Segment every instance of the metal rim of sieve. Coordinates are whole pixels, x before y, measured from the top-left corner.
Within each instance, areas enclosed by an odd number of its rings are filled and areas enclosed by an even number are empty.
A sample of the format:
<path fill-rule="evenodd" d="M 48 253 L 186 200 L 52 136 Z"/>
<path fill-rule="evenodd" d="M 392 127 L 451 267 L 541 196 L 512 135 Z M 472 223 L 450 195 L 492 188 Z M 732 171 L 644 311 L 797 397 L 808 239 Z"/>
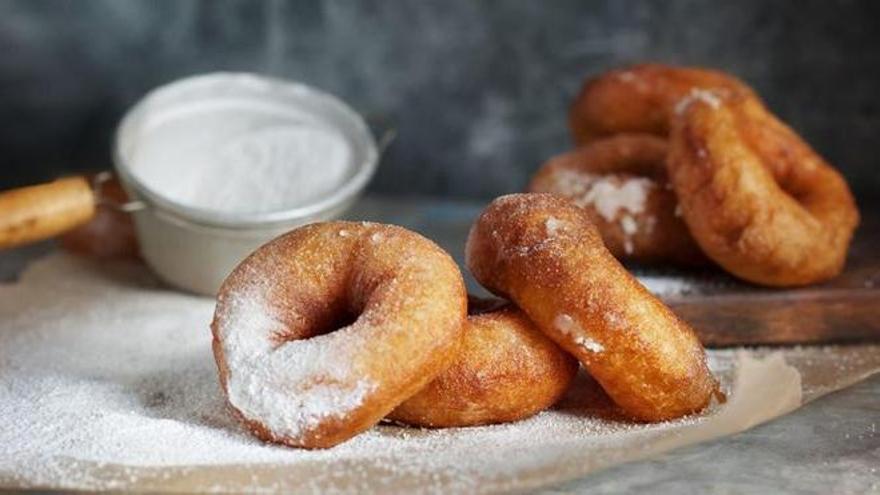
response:
<path fill-rule="evenodd" d="M 124 115 L 116 129 L 113 140 L 113 159 L 116 172 L 124 186 L 134 191 L 135 198 L 125 203 L 103 202 L 108 206 L 116 210 L 130 213 L 148 209 L 175 222 L 208 229 L 237 230 L 260 229 L 275 227 L 318 216 L 325 212 L 330 211 L 354 199 L 365 187 L 374 174 L 378 164 L 380 154 L 394 139 L 395 131 L 389 128 L 381 135 L 378 143 L 361 115 L 336 96 L 305 84 L 246 72 L 217 72 L 183 78 L 153 89 L 143 97 Z M 269 212 L 232 213 L 188 206 L 162 196 L 145 185 L 130 172 L 121 148 L 123 135 L 138 114 L 144 112 L 149 103 L 170 92 L 179 91 L 205 84 L 227 83 L 231 85 L 261 85 L 279 91 L 281 103 L 289 106 L 298 99 L 307 98 L 331 109 L 346 119 L 348 124 L 358 135 L 356 140 L 347 139 L 353 147 L 361 147 L 362 160 L 354 164 L 355 172 L 344 182 L 324 197 L 305 205 Z M 97 191 L 109 177 L 98 174 L 92 187 Z M 349 133 L 343 133 L 350 138 Z"/>

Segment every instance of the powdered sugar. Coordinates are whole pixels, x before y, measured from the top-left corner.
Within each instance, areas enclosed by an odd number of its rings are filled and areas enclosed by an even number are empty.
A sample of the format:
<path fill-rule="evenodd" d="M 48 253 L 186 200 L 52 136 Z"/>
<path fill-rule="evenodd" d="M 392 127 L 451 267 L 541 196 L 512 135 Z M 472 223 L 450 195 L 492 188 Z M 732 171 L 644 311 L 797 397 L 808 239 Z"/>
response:
<path fill-rule="evenodd" d="M 679 296 L 689 294 L 697 291 L 699 285 L 680 277 L 668 276 L 638 275 L 637 278 L 649 291 L 659 297 Z"/>
<path fill-rule="evenodd" d="M 552 192 L 564 195 L 580 207 L 591 207 L 608 223 L 618 222 L 625 237 L 624 248 L 630 254 L 633 250 L 632 238 L 640 229 L 635 216 L 644 212 L 648 194 L 655 187 L 655 183 L 648 178 L 636 177 L 623 178 L 618 176 L 605 176 L 565 169 L 555 171 Z M 646 224 L 652 224 L 656 220 L 647 216 Z"/>
<path fill-rule="evenodd" d="M 554 320 L 554 326 L 564 334 L 573 340 L 575 344 L 592 353 L 601 353 L 605 349 L 603 345 L 591 338 L 587 336 L 584 330 L 570 315 L 564 314 L 558 314 Z"/>
<path fill-rule="evenodd" d="M 675 106 L 674 111 L 677 114 L 682 114 L 693 102 L 700 102 L 708 105 L 715 110 L 721 106 L 721 98 L 715 91 L 711 90 L 696 88 L 692 88 L 687 96 L 683 97 Z"/>
<path fill-rule="evenodd" d="M 557 408 L 522 422 L 487 427 L 429 430 L 380 425 L 328 451 L 306 451 L 261 443 L 243 429 L 226 408 L 211 350 L 210 320 L 215 301 L 164 290 L 142 267 L 130 265 L 96 265 L 58 254 L 32 265 L 18 284 L 0 287 L 0 417 L 0 485 L 95 490 L 273 492 L 476 492 L 523 491 L 551 481 L 560 481 L 618 463 L 736 431 L 790 410 L 779 390 L 759 394 L 748 387 L 779 385 L 780 369 L 761 365 L 751 382 L 732 386 L 735 351 L 710 351 L 710 364 L 728 390 L 736 390 L 723 410 L 661 424 L 635 424 L 621 417 L 595 383 L 583 374 Z M 258 332 L 277 323 L 257 299 L 243 298 L 235 324 Z M 809 348 L 798 351 L 799 362 L 820 362 L 822 393 L 831 390 L 827 362 L 842 363 L 840 354 Z M 865 373 L 872 362 L 847 361 L 848 373 Z M 875 361 L 878 352 L 864 354 Z"/>
<path fill-rule="evenodd" d="M 616 77 L 620 80 L 627 83 L 635 81 L 637 77 L 633 72 L 629 71 L 623 71 L 616 74 Z"/>
<path fill-rule="evenodd" d="M 545 221 L 545 226 L 546 232 L 548 236 L 555 236 L 559 232 L 565 228 L 565 222 L 561 221 L 557 218 L 550 216 Z"/>
<path fill-rule="evenodd" d="M 125 148 L 126 160 L 132 174 L 149 189 L 170 200 L 189 207 L 232 213 L 274 212 L 308 204 L 339 187 L 350 175 L 354 167 L 354 154 L 351 144 L 344 135 L 313 114 L 279 105 L 270 110 L 259 104 L 245 105 L 242 100 L 218 98 L 212 105 L 193 104 L 154 115 L 144 123 L 135 145 Z"/>
<path fill-rule="evenodd" d="M 276 348 L 272 337 L 284 331 L 284 326 L 274 318 L 264 293 L 267 287 L 260 276 L 254 276 L 252 284 L 244 286 L 221 301 L 225 311 L 218 319 L 220 338 L 228 368 L 227 390 L 230 403 L 247 418 L 265 425 L 274 435 L 295 438 L 314 429 L 325 419 L 343 417 L 361 404 L 366 396 L 375 389 L 375 384 L 366 377 L 355 377 L 350 357 L 345 351 L 350 348 L 342 342 L 352 331 L 351 327 L 331 333 L 303 340 L 294 340 L 282 343 Z"/>
<path fill-rule="evenodd" d="M 555 175 L 553 190 L 569 198 L 577 205 L 581 207 L 591 206 L 607 221 L 611 222 L 615 221 L 620 213 L 634 215 L 644 212 L 648 192 L 656 186 L 650 179 L 638 177 L 624 178 L 613 176 L 603 176 L 569 170 L 559 170 Z"/>
<path fill-rule="evenodd" d="M 631 215 L 625 215 L 621 217 L 620 223 L 624 233 L 628 235 L 632 235 L 636 233 L 638 228 L 637 224 L 635 220 Z"/>
<path fill-rule="evenodd" d="M 644 178 L 631 178 L 618 183 L 608 178 L 603 178 L 594 182 L 584 199 L 586 204 L 592 204 L 603 218 L 609 222 L 614 220 L 621 211 L 637 214 L 643 212 L 648 190 L 653 187 L 653 182 Z"/>

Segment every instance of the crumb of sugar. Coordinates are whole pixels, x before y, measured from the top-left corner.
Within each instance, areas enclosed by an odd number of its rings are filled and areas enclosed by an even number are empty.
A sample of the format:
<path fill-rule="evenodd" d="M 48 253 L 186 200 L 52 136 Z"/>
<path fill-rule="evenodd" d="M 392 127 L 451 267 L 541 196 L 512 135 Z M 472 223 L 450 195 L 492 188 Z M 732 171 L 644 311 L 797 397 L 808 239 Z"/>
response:
<path fill-rule="evenodd" d="M 620 218 L 620 224 L 624 232 L 628 237 L 636 233 L 638 229 L 638 226 L 635 220 L 631 215 L 625 214 Z"/>
<path fill-rule="evenodd" d="M 611 310 L 604 311 L 603 317 L 608 326 L 616 329 L 625 327 L 625 320 L 620 314 L 615 311 Z"/>
<path fill-rule="evenodd" d="M 549 216 L 545 221 L 545 226 L 546 232 L 548 236 L 554 236 L 561 230 L 565 228 L 565 222 L 561 221 L 555 217 Z"/>
<path fill-rule="evenodd" d="M 697 285 L 685 279 L 678 277 L 657 276 L 647 275 L 639 275 L 637 278 L 641 284 L 653 294 L 660 297 L 669 296 L 677 296 L 689 294 L 697 290 Z"/>
<path fill-rule="evenodd" d="M 554 326 L 564 334 L 573 339 L 574 343 L 592 353 L 600 353 L 604 351 L 604 346 L 590 337 L 586 336 L 584 329 L 569 315 L 565 314 L 558 314 L 554 320 Z"/>
<path fill-rule="evenodd" d="M 587 204 L 592 204 L 603 218 L 609 222 L 614 220 L 620 212 L 640 213 L 644 210 L 645 202 L 648 192 L 653 186 L 653 182 L 645 178 L 629 178 L 619 185 L 610 179 L 600 179 L 596 181 L 584 200 Z"/>
<path fill-rule="evenodd" d="M 699 102 L 707 104 L 713 109 L 718 109 L 721 104 L 721 99 L 715 91 L 711 90 L 696 88 L 692 88 L 688 94 L 684 97 L 675 105 L 674 111 L 677 115 L 683 113 L 692 103 Z"/>
<path fill-rule="evenodd" d="M 617 74 L 617 78 L 622 81 L 625 82 L 632 82 L 636 80 L 637 76 L 633 73 L 630 71 L 624 71 Z"/>

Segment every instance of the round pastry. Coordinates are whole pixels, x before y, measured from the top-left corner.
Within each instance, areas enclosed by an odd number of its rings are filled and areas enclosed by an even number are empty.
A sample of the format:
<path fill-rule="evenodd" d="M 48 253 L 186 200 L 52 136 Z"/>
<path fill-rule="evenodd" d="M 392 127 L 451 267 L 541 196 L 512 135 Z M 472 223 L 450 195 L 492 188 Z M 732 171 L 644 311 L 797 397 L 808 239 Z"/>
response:
<path fill-rule="evenodd" d="M 531 416 L 553 405 L 565 392 L 578 370 L 578 362 L 548 338 L 515 306 L 507 304 L 481 311 L 482 302 L 471 303 L 459 355 L 450 367 L 418 393 L 399 406 L 387 418 L 396 422 L 425 427 L 459 427 L 517 421 Z"/>
<path fill-rule="evenodd" d="M 678 201 L 667 180 L 665 163 L 668 149 L 666 140 L 649 134 L 618 134 L 589 143 L 577 149 L 554 157 L 545 163 L 532 179 L 528 188 L 529 192 L 550 193 L 565 197 L 586 211 L 597 228 L 608 250 L 617 258 L 646 263 L 668 262 L 685 265 L 703 264 L 707 261 L 691 236 L 678 213 Z"/>
<path fill-rule="evenodd" d="M 462 275 L 451 257 L 431 241 L 403 228 L 371 223 L 329 222 L 303 226 L 262 246 L 239 265 L 221 286 L 212 326 L 213 348 L 223 389 L 231 406 L 250 431 L 263 440 L 299 447 L 322 448 L 333 446 L 376 424 L 394 408 L 421 389 L 447 368 L 457 356 L 468 305 Z"/>
<path fill-rule="evenodd" d="M 569 111 L 569 124 L 575 144 L 584 144 L 600 137 L 623 132 L 649 133 L 665 137 L 669 131 L 671 118 L 677 104 L 690 93 L 708 90 L 726 94 L 746 94 L 754 96 L 754 92 L 743 82 L 724 72 L 699 68 L 679 67 L 653 63 L 648 63 L 610 71 L 586 81 Z"/>
<path fill-rule="evenodd" d="M 86 223 L 66 233 L 59 238 L 61 246 L 66 250 L 76 254 L 98 258 L 138 258 L 140 252 L 133 222 L 130 214 L 112 208 L 105 204 L 99 203 L 96 208 L 94 217 Z M 128 201 L 128 197 L 118 180 L 114 177 L 101 185 L 101 197 L 122 204 Z"/>
<path fill-rule="evenodd" d="M 796 286 L 825 281 L 841 272 L 859 215 L 852 195 L 843 177 L 813 150 L 794 132 L 770 113 L 760 101 L 752 97 L 711 95 L 688 99 L 679 117 L 675 119 L 670 138 L 669 172 L 671 182 L 680 200 L 682 214 L 693 236 L 706 254 L 733 275 L 755 283 L 772 286 Z"/>
<path fill-rule="evenodd" d="M 540 329 L 566 350 L 576 356 L 624 413 L 642 421 L 659 421 L 679 417 L 703 409 L 719 391 L 717 383 L 707 366 L 705 354 L 693 331 L 628 273 L 603 245 L 601 238 L 585 212 L 564 199 L 548 194 L 516 194 L 501 197 L 492 202 L 476 221 L 469 235 L 466 252 L 467 264 L 477 280 L 489 290 L 516 303 Z"/>

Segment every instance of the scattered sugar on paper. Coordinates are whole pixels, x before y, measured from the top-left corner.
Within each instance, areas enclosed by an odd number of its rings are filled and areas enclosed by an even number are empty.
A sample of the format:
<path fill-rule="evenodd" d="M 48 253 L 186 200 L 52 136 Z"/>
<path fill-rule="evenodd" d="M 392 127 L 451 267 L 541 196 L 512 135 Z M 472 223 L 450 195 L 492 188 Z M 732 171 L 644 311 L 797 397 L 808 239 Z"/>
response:
<path fill-rule="evenodd" d="M 417 480 L 421 490 L 473 491 L 487 485 L 515 487 L 518 477 L 540 464 L 556 472 L 557 466 L 576 452 L 590 451 L 592 462 L 607 462 L 624 449 L 634 449 L 681 433 L 713 413 L 655 425 L 635 424 L 615 417 L 599 406 L 603 396 L 593 381 L 578 383 L 558 407 L 521 422 L 487 427 L 429 430 L 380 425 L 330 450 L 309 451 L 264 444 L 248 434 L 230 414 L 219 386 L 208 327 L 215 301 L 160 289 L 143 268 L 100 267 L 67 256 L 54 255 L 33 265 L 17 284 L 0 287 L 0 368 L 3 378 L 0 388 L 0 415 L 8 420 L 0 423 L 0 473 L 13 473 L 17 483 L 33 486 L 58 486 L 67 489 L 124 489 L 133 485 L 146 468 L 157 467 L 151 479 L 168 479 L 200 469 L 214 469 L 222 473 L 242 465 L 242 484 L 229 486 L 218 480 L 210 489 L 218 491 L 290 490 L 292 485 L 269 485 L 258 465 L 283 466 L 284 473 L 298 473 L 296 490 L 319 492 L 344 480 L 348 489 L 378 491 L 377 487 L 392 487 L 402 479 Z M 731 384 L 732 354 L 712 352 L 709 361 L 723 383 Z M 271 315 L 251 315 L 255 328 L 271 322 Z"/>
<path fill-rule="evenodd" d="M 491 427 L 426 431 L 389 426 L 379 426 L 332 450 L 308 451 L 263 444 L 244 430 L 227 409 L 217 378 L 208 326 L 214 309 L 214 301 L 115 280 L 93 266 L 84 271 L 82 261 L 57 255 L 34 265 L 19 284 L 0 287 L 0 313 L 10 316 L 0 321 L 0 358 L 5 384 L 0 390 L 0 415 L 17 420 L 4 422 L 0 428 L 0 471 L 14 472 L 29 484 L 51 483 L 72 488 L 124 488 L 126 483 L 88 478 L 86 467 L 110 463 L 129 467 L 245 464 L 249 463 L 328 463 L 328 473 L 336 462 L 377 462 L 390 477 L 438 472 L 445 485 L 466 489 L 481 476 L 506 476 L 531 463 L 542 451 L 587 438 L 593 445 L 621 442 L 621 434 L 646 432 L 664 428 L 549 411 L 527 421 Z M 256 328 L 271 323 L 271 315 L 253 313 L 253 306 L 239 315 Z M 500 455 L 483 456 L 487 449 Z"/>

